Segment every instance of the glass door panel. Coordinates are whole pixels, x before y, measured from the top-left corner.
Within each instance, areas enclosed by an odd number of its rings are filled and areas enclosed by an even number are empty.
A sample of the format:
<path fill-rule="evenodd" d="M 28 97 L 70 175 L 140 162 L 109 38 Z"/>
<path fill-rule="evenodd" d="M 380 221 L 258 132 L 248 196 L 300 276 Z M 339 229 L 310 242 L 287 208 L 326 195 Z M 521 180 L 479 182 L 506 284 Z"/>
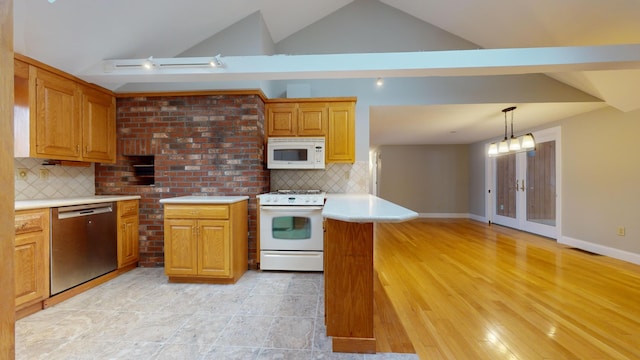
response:
<path fill-rule="evenodd" d="M 525 191 L 522 192 L 523 200 L 526 208 L 522 210 L 526 215 L 522 219 L 521 229 L 530 232 L 557 239 L 557 192 L 556 155 L 556 140 L 537 142 L 535 151 L 525 152 L 526 171 L 521 178 L 525 179 Z"/>
<path fill-rule="evenodd" d="M 516 154 L 510 154 L 495 158 L 494 189 L 494 207 L 493 212 L 494 218 L 494 222 L 501 225 L 513 227 L 517 227 L 517 193 L 516 180 L 517 171 Z"/>
<path fill-rule="evenodd" d="M 492 173 L 492 222 L 498 224 L 522 230 L 557 239 L 559 235 L 558 224 L 559 210 L 559 167 L 557 163 L 559 156 L 558 142 L 560 137 L 560 128 L 553 128 L 534 134 L 537 142 L 535 151 L 524 152 L 499 156 L 491 159 Z"/>
<path fill-rule="evenodd" d="M 527 152 L 527 174 L 526 178 L 527 202 L 527 221 L 553 226 L 556 226 L 556 198 L 555 153 L 555 141 L 549 141 L 537 145 L 537 151 Z"/>

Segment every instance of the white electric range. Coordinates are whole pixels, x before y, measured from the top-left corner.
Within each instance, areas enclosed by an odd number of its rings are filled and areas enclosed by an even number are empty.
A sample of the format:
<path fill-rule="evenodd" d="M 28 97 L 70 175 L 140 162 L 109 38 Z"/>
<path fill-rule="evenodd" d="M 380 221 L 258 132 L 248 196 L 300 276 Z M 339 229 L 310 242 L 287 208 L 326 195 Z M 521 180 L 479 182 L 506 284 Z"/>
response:
<path fill-rule="evenodd" d="M 319 190 L 281 190 L 259 195 L 260 203 L 260 270 L 323 271 L 323 241 L 322 214 L 326 193 Z"/>

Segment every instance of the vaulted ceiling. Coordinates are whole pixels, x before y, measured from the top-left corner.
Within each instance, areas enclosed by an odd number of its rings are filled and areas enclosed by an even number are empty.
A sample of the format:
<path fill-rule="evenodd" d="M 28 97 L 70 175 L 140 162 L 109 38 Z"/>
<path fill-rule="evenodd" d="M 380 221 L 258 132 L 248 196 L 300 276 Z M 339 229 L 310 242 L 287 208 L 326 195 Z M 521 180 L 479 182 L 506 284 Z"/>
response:
<path fill-rule="evenodd" d="M 640 71 L 640 2 L 633 0 L 618 1 L 598 0 L 485 0 L 334 0 L 312 1 L 288 0 L 93 0 L 22 0 L 14 2 L 15 51 L 118 92 L 235 88 L 260 88 L 270 96 L 285 96 L 287 84 L 308 84 L 312 96 L 358 96 L 359 105 L 368 108 L 370 144 L 470 143 L 501 135 L 503 107 L 517 105 L 517 127 L 527 129 L 606 106 L 629 112 L 640 108 Z M 172 58 L 182 56 L 213 56 L 221 52 L 227 68 L 206 76 L 118 75 L 104 72 L 104 59 Z M 381 76 L 385 80 L 384 88 L 375 88 L 372 81 Z M 557 48 L 557 53 L 544 52 L 547 47 Z M 338 54 L 354 54 L 343 58 Z"/>

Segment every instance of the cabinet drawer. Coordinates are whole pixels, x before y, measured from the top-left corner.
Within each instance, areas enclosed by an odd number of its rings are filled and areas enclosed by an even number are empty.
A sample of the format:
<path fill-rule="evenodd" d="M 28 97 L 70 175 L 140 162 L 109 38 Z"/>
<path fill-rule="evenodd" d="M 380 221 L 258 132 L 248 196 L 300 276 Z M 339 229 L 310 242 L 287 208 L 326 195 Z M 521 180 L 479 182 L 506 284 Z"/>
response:
<path fill-rule="evenodd" d="M 118 207 L 119 215 L 120 216 L 138 215 L 138 201 L 136 200 L 131 200 L 127 201 L 122 201 L 118 203 L 119 209 Z"/>
<path fill-rule="evenodd" d="M 45 229 L 46 220 L 45 217 L 49 215 L 47 211 L 39 211 L 41 212 L 16 213 L 15 218 L 15 235 L 27 233 L 44 231 Z"/>
<path fill-rule="evenodd" d="M 165 205 L 165 218 L 177 218 L 188 219 L 192 218 L 197 219 L 229 219 L 229 207 L 226 205 Z"/>

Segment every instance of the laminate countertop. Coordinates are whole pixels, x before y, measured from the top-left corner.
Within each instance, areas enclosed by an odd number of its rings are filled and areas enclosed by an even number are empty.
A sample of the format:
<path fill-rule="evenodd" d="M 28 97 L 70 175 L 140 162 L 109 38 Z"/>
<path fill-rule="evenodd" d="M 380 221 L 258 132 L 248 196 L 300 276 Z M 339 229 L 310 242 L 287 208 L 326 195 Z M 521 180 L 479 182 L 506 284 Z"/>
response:
<path fill-rule="evenodd" d="M 93 196 L 50 199 L 20 200 L 15 201 L 15 210 L 24 210 L 48 208 L 66 206 L 87 204 L 118 201 L 139 199 L 142 197 L 135 195 L 97 195 Z"/>
<path fill-rule="evenodd" d="M 326 202 L 323 208 L 322 215 L 326 218 L 348 222 L 356 222 L 360 223 L 375 222 L 401 222 L 417 218 L 418 214 L 414 211 L 408 209 L 373 195 L 367 194 L 327 194 Z"/>
<path fill-rule="evenodd" d="M 178 197 L 161 199 L 159 203 L 166 204 L 229 204 L 238 202 L 250 199 L 248 196 L 184 196 Z"/>

